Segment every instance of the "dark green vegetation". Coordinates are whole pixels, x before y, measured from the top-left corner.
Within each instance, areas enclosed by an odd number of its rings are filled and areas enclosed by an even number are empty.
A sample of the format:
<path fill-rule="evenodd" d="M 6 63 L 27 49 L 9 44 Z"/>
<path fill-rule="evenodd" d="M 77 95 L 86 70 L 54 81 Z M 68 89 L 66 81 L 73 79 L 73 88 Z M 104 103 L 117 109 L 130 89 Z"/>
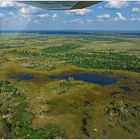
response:
<path fill-rule="evenodd" d="M 91 49 L 88 53 L 88 51 L 83 52 L 85 51 L 74 50 L 76 51 L 71 52 L 72 50 L 80 47 L 80 46 L 72 44 L 68 45 L 65 45 L 43 49 L 43 54 L 44 54 L 47 56 L 57 58 L 61 61 L 66 61 L 66 64 L 72 64 L 80 67 L 89 68 L 105 69 L 118 70 L 126 70 L 140 72 L 140 58 L 136 57 L 138 56 L 128 54 L 128 52 L 114 51 L 110 50 L 106 51 L 91 51 Z M 49 53 L 55 53 L 55 55 L 47 55 Z M 56 53 L 61 53 L 60 54 L 56 56 Z M 62 54 L 63 51 L 64 52 L 65 51 L 67 52 Z"/>
<path fill-rule="evenodd" d="M 124 52 L 123 53 L 119 52 L 114 52 L 110 51 L 104 52 L 95 52 L 97 51 L 90 53 L 66 53 L 65 55 L 65 59 L 63 60 L 67 60 L 68 63 L 76 65 L 81 67 L 88 68 L 95 68 L 102 69 L 102 68 L 114 70 L 126 70 L 140 72 L 140 59 L 133 55 L 129 55 Z"/>
<path fill-rule="evenodd" d="M 53 47 L 46 48 L 42 51 L 44 51 L 44 54 L 50 53 L 54 53 L 65 52 L 81 47 L 82 46 L 75 44 L 66 44 L 64 45 Z"/>
<path fill-rule="evenodd" d="M 140 138 L 140 103 L 139 105 L 140 97 L 140 41 L 139 36 L 112 34 L 86 34 L 68 35 L 24 33 L 4 33 L 0 35 L 0 138 Z M 105 85 L 97 84 L 73 79 L 75 78 L 70 77 L 66 79 L 50 79 L 45 77 L 51 76 L 75 73 L 95 73 L 108 76 L 116 79 L 116 83 Z M 22 78 L 11 78 L 11 76 L 16 76 L 22 74 Z"/>

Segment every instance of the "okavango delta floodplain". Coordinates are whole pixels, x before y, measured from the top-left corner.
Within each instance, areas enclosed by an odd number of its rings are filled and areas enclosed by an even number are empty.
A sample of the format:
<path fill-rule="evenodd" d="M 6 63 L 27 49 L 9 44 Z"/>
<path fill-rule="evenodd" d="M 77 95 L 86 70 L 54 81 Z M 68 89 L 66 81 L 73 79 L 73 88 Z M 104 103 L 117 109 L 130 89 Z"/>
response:
<path fill-rule="evenodd" d="M 72 32 L 60 31 L 56 32 L 18 32 L 2 32 L 0 35 L 0 138 L 140 138 L 140 65 L 140 34 L 133 32 L 90 32 L 86 31 L 82 32 L 78 31 Z"/>

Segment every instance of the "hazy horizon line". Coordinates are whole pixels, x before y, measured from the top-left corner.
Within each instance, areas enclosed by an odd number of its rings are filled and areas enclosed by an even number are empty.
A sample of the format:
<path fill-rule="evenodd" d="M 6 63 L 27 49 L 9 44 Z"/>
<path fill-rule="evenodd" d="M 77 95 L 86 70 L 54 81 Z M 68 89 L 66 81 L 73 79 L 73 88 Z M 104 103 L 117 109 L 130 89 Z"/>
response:
<path fill-rule="evenodd" d="M 90 32 L 95 31 L 131 31 L 140 32 L 140 30 L 87 30 L 89 29 L 85 30 L 87 29 L 81 30 L 82 29 L 76 30 L 75 29 L 71 30 L 72 29 L 68 30 L 67 29 L 65 30 L 60 30 L 62 29 L 54 30 L 37 30 L 39 29 L 35 30 L 21 30 L 15 29 L 13 30 L 0 30 L 0 32 L 4 32 L 13 31 L 21 31 L 19 32 L 28 31 L 45 31 L 43 32 L 48 31 L 92 31 Z"/>

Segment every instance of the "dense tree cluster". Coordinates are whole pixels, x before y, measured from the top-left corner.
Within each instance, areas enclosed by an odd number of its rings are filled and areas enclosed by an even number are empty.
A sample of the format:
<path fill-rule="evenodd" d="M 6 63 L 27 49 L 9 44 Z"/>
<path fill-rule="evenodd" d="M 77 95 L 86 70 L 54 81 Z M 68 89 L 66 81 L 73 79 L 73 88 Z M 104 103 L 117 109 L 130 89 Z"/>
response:
<path fill-rule="evenodd" d="M 129 55 L 124 53 L 118 52 L 99 52 L 85 53 L 78 52 L 74 53 L 65 53 L 65 55 L 60 58 L 61 59 L 63 57 L 66 62 L 66 63 L 70 63 L 81 67 L 90 68 L 108 69 L 115 70 L 126 70 L 140 72 L 140 59 L 133 55 Z"/>
<path fill-rule="evenodd" d="M 43 50 L 45 54 L 46 53 L 56 53 L 69 51 L 80 47 L 82 46 L 78 44 L 65 44 L 61 46 L 52 47 L 46 48 Z"/>

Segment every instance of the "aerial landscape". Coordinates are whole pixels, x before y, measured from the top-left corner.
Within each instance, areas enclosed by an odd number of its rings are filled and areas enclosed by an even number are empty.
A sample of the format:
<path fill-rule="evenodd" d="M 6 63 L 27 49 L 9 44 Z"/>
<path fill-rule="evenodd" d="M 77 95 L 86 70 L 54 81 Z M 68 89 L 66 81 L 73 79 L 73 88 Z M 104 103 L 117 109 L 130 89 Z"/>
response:
<path fill-rule="evenodd" d="M 43 30 L 29 30 L 30 26 L 25 30 L 20 31 L 14 28 L 14 30 L 4 30 L 6 25 L 2 23 L 0 33 L 0 138 L 20 138 L 45 139 L 64 138 L 71 139 L 75 138 L 82 139 L 98 138 L 102 139 L 117 138 L 127 139 L 136 138 L 140 138 L 140 82 L 140 31 L 138 30 L 125 31 L 119 30 L 108 30 L 104 31 L 92 30 Z"/>

